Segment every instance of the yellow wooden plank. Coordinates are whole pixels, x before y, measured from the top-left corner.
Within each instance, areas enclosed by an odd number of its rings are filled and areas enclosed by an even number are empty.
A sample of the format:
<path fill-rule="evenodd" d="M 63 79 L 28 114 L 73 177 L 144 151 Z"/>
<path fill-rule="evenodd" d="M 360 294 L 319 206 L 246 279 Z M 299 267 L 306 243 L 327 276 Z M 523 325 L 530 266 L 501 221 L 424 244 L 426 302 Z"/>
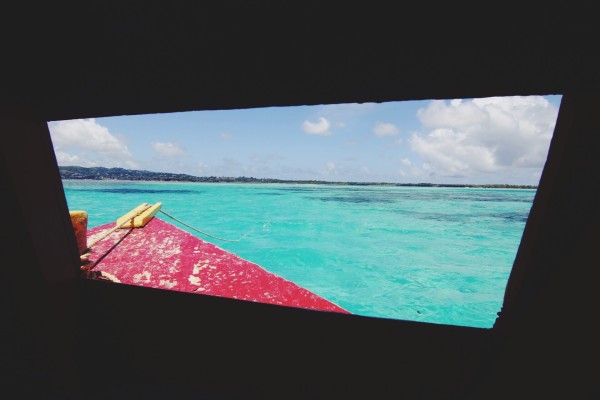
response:
<path fill-rule="evenodd" d="M 163 203 L 159 202 L 153 205 L 141 214 L 138 216 L 134 218 L 134 227 L 138 228 L 141 227 L 145 226 L 154 216 L 160 209 Z"/>
<path fill-rule="evenodd" d="M 143 210 L 147 208 L 148 208 L 149 204 L 147 203 L 141 203 L 141 204 L 118 219 L 117 218 L 116 225 L 117 227 L 128 228 L 132 227 L 133 221 L 136 216 Z M 128 220 L 130 220 L 130 222 L 128 223 L 124 223 Z M 121 224 L 125 224 L 122 227 Z"/>

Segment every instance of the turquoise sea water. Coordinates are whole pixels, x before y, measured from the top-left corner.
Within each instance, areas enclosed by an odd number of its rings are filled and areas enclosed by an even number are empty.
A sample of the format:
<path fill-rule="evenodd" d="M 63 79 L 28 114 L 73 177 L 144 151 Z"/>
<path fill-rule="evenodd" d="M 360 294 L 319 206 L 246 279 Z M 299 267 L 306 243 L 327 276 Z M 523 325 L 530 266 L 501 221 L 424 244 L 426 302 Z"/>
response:
<path fill-rule="evenodd" d="M 111 222 L 143 202 L 151 203 L 162 202 L 164 211 L 211 235 L 234 240 L 243 237 L 240 242 L 224 242 L 195 232 L 158 213 L 160 218 L 172 223 L 203 239 L 253 262 L 330 300 L 353 313 L 365 316 L 487 328 L 492 327 L 501 307 L 506 284 L 535 194 L 533 190 L 274 184 L 234 184 L 63 180 L 69 210 L 86 210 L 89 215 L 89 228 Z"/>

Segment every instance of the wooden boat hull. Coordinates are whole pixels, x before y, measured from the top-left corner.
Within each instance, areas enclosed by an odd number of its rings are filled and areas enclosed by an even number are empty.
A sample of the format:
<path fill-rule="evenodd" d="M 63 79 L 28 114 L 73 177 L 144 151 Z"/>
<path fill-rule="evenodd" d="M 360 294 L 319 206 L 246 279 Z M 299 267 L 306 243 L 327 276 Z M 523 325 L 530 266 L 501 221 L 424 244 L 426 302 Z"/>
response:
<path fill-rule="evenodd" d="M 207 295 L 211 295 L 249 301 L 335 312 L 350 313 L 337 305 L 294 283 L 276 275 L 253 263 L 224 250 L 156 217 L 142 228 L 118 229 L 92 246 L 87 267 L 89 271 L 87 276 L 96 279 L 108 279 L 120 283 Z M 113 228 L 115 224 L 107 224 L 93 228 L 88 231 L 88 243 L 104 235 Z"/>

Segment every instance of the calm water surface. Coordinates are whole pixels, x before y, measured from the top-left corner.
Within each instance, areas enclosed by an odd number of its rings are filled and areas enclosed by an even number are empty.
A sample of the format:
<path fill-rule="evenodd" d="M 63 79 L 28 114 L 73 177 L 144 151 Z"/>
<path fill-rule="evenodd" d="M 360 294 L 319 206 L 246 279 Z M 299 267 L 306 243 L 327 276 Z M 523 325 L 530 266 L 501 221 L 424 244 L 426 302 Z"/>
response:
<path fill-rule="evenodd" d="M 240 242 L 225 242 L 197 233 L 160 214 L 158 216 L 205 240 L 255 263 L 330 300 L 353 313 L 365 316 L 487 328 L 492 327 L 500 309 L 507 281 L 533 200 L 536 190 L 313 185 L 275 184 L 234 184 L 63 180 L 69 209 L 88 211 L 90 227 L 112 222 L 142 202 L 153 203 L 162 202 L 164 211 L 211 235 L 233 240 L 243 237 Z"/>

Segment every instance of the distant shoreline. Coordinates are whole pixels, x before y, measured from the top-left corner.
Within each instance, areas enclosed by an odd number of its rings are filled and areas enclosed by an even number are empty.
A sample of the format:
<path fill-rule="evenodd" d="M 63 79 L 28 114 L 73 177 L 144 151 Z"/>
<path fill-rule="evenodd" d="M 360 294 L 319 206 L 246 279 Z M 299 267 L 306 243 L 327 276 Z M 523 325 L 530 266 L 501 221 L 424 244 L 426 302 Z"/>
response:
<path fill-rule="evenodd" d="M 449 184 L 427 183 L 401 183 L 379 182 L 354 182 L 307 180 L 288 180 L 265 178 L 241 177 L 200 177 L 184 174 L 165 173 L 140 170 L 131 170 L 120 168 L 90 167 L 66 166 L 58 166 L 62 180 L 95 180 L 120 181 L 177 182 L 216 183 L 222 183 L 285 184 L 304 184 L 329 185 L 407 187 L 438 187 L 461 188 L 482 188 L 505 189 L 537 189 L 537 186 L 533 185 L 489 184 Z"/>

